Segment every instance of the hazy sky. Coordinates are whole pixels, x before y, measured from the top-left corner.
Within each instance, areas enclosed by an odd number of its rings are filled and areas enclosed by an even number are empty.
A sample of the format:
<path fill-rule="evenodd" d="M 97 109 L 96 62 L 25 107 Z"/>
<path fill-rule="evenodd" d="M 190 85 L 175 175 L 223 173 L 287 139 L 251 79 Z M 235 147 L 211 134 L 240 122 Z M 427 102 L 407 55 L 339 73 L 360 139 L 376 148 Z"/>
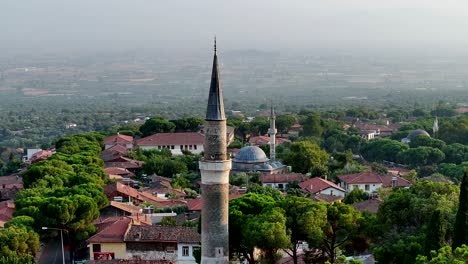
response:
<path fill-rule="evenodd" d="M 244 49 L 310 51 L 320 49 L 332 49 L 348 51 L 359 50 L 422 50 L 430 52 L 454 52 L 468 53 L 468 1 L 436 0 L 182 0 L 0 0 L 0 48 L 2 53 L 13 53 L 17 51 L 57 52 L 76 51 L 110 51 L 151 49 L 158 50 L 174 50 L 199 52 L 211 48 L 213 35 L 217 35 L 221 50 Z"/>

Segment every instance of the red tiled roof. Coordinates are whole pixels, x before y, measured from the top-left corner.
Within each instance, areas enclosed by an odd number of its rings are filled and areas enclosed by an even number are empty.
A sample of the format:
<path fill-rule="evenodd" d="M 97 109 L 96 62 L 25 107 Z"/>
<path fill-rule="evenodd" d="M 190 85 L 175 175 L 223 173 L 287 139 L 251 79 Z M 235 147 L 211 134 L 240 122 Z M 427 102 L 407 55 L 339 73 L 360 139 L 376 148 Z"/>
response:
<path fill-rule="evenodd" d="M 252 144 L 260 145 L 269 144 L 270 140 L 270 138 L 266 136 L 254 136 L 249 139 L 249 143 Z M 288 142 L 290 141 L 282 138 L 276 138 L 276 144 L 279 145 L 285 143 L 283 142 Z"/>
<path fill-rule="evenodd" d="M 54 154 L 53 153 L 53 152 L 46 150 L 42 150 L 32 155 L 30 159 L 30 162 L 33 163 L 40 161 L 45 160 Z"/>
<path fill-rule="evenodd" d="M 114 167 L 108 167 L 104 169 L 104 172 L 108 175 L 123 175 L 131 177 L 134 177 L 135 175 L 135 174 L 124 168 Z"/>
<path fill-rule="evenodd" d="M 0 202 L 0 227 L 3 227 L 3 224 L 9 221 L 13 218 L 13 214 L 15 206 L 13 200 L 6 200 L 8 201 L 4 201 Z"/>
<path fill-rule="evenodd" d="M 119 134 L 111 136 L 105 138 L 104 140 L 104 144 L 106 145 L 119 144 L 130 144 L 133 142 L 133 138 L 134 137 L 125 135 Z"/>
<path fill-rule="evenodd" d="M 455 108 L 455 112 L 460 113 L 458 114 L 468 113 L 468 107 L 460 107 L 456 109 Z"/>
<path fill-rule="evenodd" d="M 381 183 L 383 187 L 392 187 L 392 178 L 395 178 L 397 182 L 395 186 L 402 187 L 408 187 L 413 184 L 409 181 L 398 176 L 388 175 L 390 174 L 384 175 L 379 174 L 372 172 L 363 172 L 363 173 L 340 175 L 337 176 L 341 181 L 347 184 L 370 184 Z"/>
<path fill-rule="evenodd" d="M 129 230 L 125 237 L 125 241 L 138 242 L 170 242 L 183 243 L 196 244 L 200 243 L 201 237 L 198 233 L 196 228 L 191 227 L 175 226 L 140 226 L 132 225 Z"/>
<path fill-rule="evenodd" d="M 160 202 L 165 200 L 148 193 L 143 192 L 139 192 L 139 191 L 129 186 L 123 184 L 119 182 L 117 182 L 108 185 L 104 187 L 104 193 L 108 196 L 115 192 L 118 192 L 124 195 L 129 197 L 146 202 Z"/>
<path fill-rule="evenodd" d="M 311 179 L 304 182 L 299 183 L 299 186 L 304 190 L 311 193 L 316 193 L 320 192 L 329 188 L 333 188 L 341 191 L 346 192 L 345 190 L 336 184 L 330 181 L 323 179 L 319 177 L 316 177 Z"/>
<path fill-rule="evenodd" d="M 137 140 L 136 145 L 141 146 L 155 146 L 176 145 L 202 145 L 204 142 L 204 135 L 200 133 L 194 132 L 185 132 L 181 133 L 159 133 Z"/>
<path fill-rule="evenodd" d="M 189 209 L 189 211 L 201 211 L 202 209 L 202 198 L 197 198 L 195 199 L 189 200 L 187 201 L 187 205 Z M 235 199 L 242 196 L 244 194 L 229 194 L 229 200 Z"/>
<path fill-rule="evenodd" d="M 324 194 L 316 194 L 313 198 L 313 200 L 320 202 L 321 202 L 333 203 L 337 201 L 341 201 L 345 198 L 341 196 L 330 195 Z"/>
<path fill-rule="evenodd" d="M 301 182 L 308 178 L 304 175 L 299 173 L 289 173 L 287 174 L 265 174 L 261 175 L 261 182 L 264 183 L 281 183 L 285 182 L 289 183 L 294 182 Z"/>
<path fill-rule="evenodd" d="M 101 231 L 90 238 L 88 240 L 89 243 L 123 243 L 125 235 L 132 221 L 131 219 L 127 218 L 123 218 L 108 226 Z"/>
<path fill-rule="evenodd" d="M 122 154 L 124 154 L 128 152 L 128 150 L 125 146 L 119 145 L 117 144 L 102 151 L 101 153 L 110 153 L 114 152 Z"/>
<path fill-rule="evenodd" d="M 136 214 L 140 213 L 140 207 L 132 205 L 133 204 L 123 203 L 114 201 L 110 201 L 110 206 L 117 208 L 121 210 L 129 213 L 133 215 L 138 215 Z"/>
<path fill-rule="evenodd" d="M 23 188 L 23 182 L 22 177 L 16 175 L 12 175 L 10 176 L 1 176 L 0 179 L 0 187 L 1 189 L 1 185 L 11 185 Z"/>

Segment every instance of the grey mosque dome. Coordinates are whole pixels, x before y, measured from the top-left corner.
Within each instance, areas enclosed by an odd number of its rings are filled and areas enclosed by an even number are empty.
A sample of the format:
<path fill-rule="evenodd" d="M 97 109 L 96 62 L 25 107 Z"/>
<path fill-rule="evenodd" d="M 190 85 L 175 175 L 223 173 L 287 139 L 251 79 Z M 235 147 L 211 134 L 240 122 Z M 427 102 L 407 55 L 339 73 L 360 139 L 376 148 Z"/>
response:
<path fill-rule="evenodd" d="M 408 134 L 407 138 L 411 140 L 413 138 L 416 136 L 425 136 L 430 137 L 429 133 L 422 129 L 417 129 L 412 131 Z"/>
<path fill-rule="evenodd" d="M 233 160 L 234 162 L 247 163 L 260 163 L 269 161 L 269 160 L 266 155 L 262 149 L 256 146 L 247 146 L 242 148 L 241 148 L 237 154 L 235 156 Z"/>

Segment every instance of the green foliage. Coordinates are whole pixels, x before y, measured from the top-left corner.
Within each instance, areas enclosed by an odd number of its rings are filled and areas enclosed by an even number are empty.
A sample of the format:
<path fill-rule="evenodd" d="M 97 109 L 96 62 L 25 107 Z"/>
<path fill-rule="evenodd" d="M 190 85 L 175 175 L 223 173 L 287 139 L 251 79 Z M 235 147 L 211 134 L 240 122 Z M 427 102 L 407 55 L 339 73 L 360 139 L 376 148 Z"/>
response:
<path fill-rule="evenodd" d="M 420 255 L 416 258 L 416 264 L 463 264 L 468 263 L 468 246 L 462 245 L 461 247 L 457 247 L 453 252 L 451 246 L 446 246 L 439 249 L 437 251 L 433 250 L 431 252 L 431 258 L 428 262 L 428 257 Z"/>
<path fill-rule="evenodd" d="M 438 172 L 448 177 L 452 180 L 456 182 L 460 182 L 462 180 L 464 173 L 465 170 L 468 170 L 468 161 L 466 161 L 459 164 L 447 163 L 443 163 L 439 165 L 438 170 Z"/>
<path fill-rule="evenodd" d="M 263 256 L 269 263 L 275 263 L 278 259 L 277 251 L 288 246 L 290 242 L 290 237 L 287 232 L 286 227 L 286 220 L 283 209 L 278 208 L 270 208 L 262 210 L 262 213 L 253 218 L 249 218 L 242 229 L 242 236 L 248 239 L 244 242 L 246 247 L 251 248 L 258 248 L 262 250 Z"/>
<path fill-rule="evenodd" d="M 420 147 L 424 146 L 429 147 L 436 148 L 440 150 L 444 149 L 446 146 L 445 142 L 441 140 L 425 136 L 420 135 L 413 137 L 408 145 L 412 148 Z"/>
<path fill-rule="evenodd" d="M 324 168 L 329 158 L 328 154 L 323 150 L 320 149 L 318 145 L 307 141 L 299 141 L 291 144 L 289 150 L 285 152 L 282 156 L 284 163 L 288 165 L 292 166 L 292 171 L 300 173 L 308 173 L 315 169 Z M 323 176 L 321 175 L 312 175 L 315 176 Z"/>
<path fill-rule="evenodd" d="M 264 117 L 262 117 L 256 116 L 250 123 L 250 132 L 255 135 L 262 135 L 266 134 L 270 125 L 268 118 Z"/>
<path fill-rule="evenodd" d="M 176 127 L 177 126 L 173 123 L 161 117 L 157 116 L 147 120 L 140 128 L 140 132 L 141 132 L 143 137 L 149 136 L 154 134 L 157 133 L 165 133 L 174 132 Z"/>
<path fill-rule="evenodd" d="M 5 262 L 7 258 L 15 259 L 27 257 L 29 255 L 34 256 L 38 250 L 40 246 L 39 235 L 33 231 L 23 226 L 12 225 L 0 230 L 0 256 L 3 257 Z"/>
<path fill-rule="evenodd" d="M 320 137 L 323 133 L 324 132 L 324 128 L 322 125 L 320 114 L 316 112 L 312 112 L 307 115 L 305 119 L 300 123 L 303 127 L 303 135 L 306 136 Z"/>
<path fill-rule="evenodd" d="M 453 144 L 447 145 L 441 150 L 445 153 L 445 158 L 444 162 L 448 163 L 452 163 L 459 164 L 463 162 L 468 161 L 468 146 L 459 143 L 455 143 Z"/>
<path fill-rule="evenodd" d="M 367 200 L 369 199 L 369 195 L 361 189 L 355 189 L 346 195 L 346 196 L 343 201 L 346 204 L 351 204 Z"/>
<path fill-rule="evenodd" d="M 161 222 L 159 224 L 163 226 L 176 226 L 177 224 L 176 219 L 173 217 L 168 216 L 164 216 L 161 220 Z"/>
<path fill-rule="evenodd" d="M 464 244 L 467 245 L 468 243 L 468 170 L 466 170 L 463 177 L 460 188 L 459 203 L 454 228 L 454 236 L 452 246 L 452 248 L 457 248 Z"/>
<path fill-rule="evenodd" d="M 200 128 L 200 127 L 204 122 L 204 120 L 200 118 L 196 117 L 185 117 L 178 119 L 169 121 L 175 125 L 175 132 L 198 132 Z"/>
<path fill-rule="evenodd" d="M 397 161 L 397 155 L 401 152 L 408 149 L 408 146 L 398 141 L 393 140 L 389 139 L 376 139 L 369 142 L 364 148 L 362 153 L 366 160 L 371 161 L 381 162 L 385 160 L 395 162 Z"/>
<path fill-rule="evenodd" d="M 2 256 L 0 259 L 0 264 L 34 264 L 35 262 L 34 257 L 30 255 L 25 255 L 20 257 L 14 256 L 7 256 L 9 257 Z"/>
<path fill-rule="evenodd" d="M 279 202 L 279 206 L 285 211 L 286 223 L 286 227 L 290 236 L 290 242 L 286 249 L 296 262 L 298 257 L 298 248 L 295 246 L 301 241 L 308 241 L 310 244 L 315 245 L 319 244 L 323 236 L 323 228 L 326 222 L 326 215 L 327 209 L 324 204 L 317 203 L 307 198 L 297 197 L 288 195 L 285 199 Z"/>
<path fill-rule="evenodd" d="M 278 201 L 284 198 L 281 192 L 271 187 L 267 186 L 265 186 L 265 187 L 258 184 L 250 184 L 248 187 L 247 192 L 249 193 L 266 195 L 272 198 L 277 201 Z"/>
<path fill-rule="evenodd" d="M 442 123 L 439 126 L 440 128 L 437 134 L 437 137 L 442 140 L 448 144 L 459 143 L 464 145 L 468 145 L 468 115 L 463 116 L 459 116 L 455 118 L 448 119 L 444 119 Z"/>
<path fill-rule="evenodd" d="M 447 231 L 447 224 L 440 210 L 436 209 L 433 213 L 430 221 L 428 227 L 429 232 L 427 234 L 425 245 L 425 251 L 426 255 L 430 255 L 431 250 L 437 250 L 447 244 L 445 239 Z"/>
<path fill-rule="evenodd" d="M 426 240 L 431 237 L 428 233 L 436 231 L 428 228 L 431 224 L 435 211 L 439 211 L 440 215 L 439 220 L 443 225 L 445 229 L 445 241 L 449 241 L 452 238 L 450 228 L 454 222 L 458 199 L 458 187 L 451 184 L 427 181 L 423 181 L 417 183 L 408 189 L 394 189 L 392 193 L 380 204 L 377 216 L 378 221 L 382 224 L 382 228 L 383 233 L 376 243 L 374 249 L 376 260 L 380 263 L 400 263 L 407 264 L 414 263 L 416 256 L 425 254 Z M 441 236 L 442 231 L 430 239 L 433 241 L 438 240 Z M 430 248 L 435 243 L 431 242 Z M 432 226 L 437 225 L 433 222 Z"/>
<path fill-rule="evenodd" d="M 277 116 L 276 119 L 275 123 L 278 131 L 278 133 L 287 133 L 290 127 L 296 123 L 296 117 L 293 115 L 279 115 L 281 116 Z"/>
<path fill-rule="evenodd" d="M 440 150 L 436 148 L 428 147 L 418 147 L 414 148 L 411 148 L 398 153 L 397 160 L 401 163 L 408 164 L 413 167 L 423 166 L 430 165 L 434 165 L 439 163 L 444 160 L 445 154 Z"/>

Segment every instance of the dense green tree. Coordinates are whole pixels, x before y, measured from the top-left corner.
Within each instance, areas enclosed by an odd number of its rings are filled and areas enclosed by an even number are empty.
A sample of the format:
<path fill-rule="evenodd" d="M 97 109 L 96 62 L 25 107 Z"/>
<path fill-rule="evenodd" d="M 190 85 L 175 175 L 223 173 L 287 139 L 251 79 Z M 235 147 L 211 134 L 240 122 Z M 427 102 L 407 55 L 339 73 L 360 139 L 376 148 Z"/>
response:
<path fill-rule="evenodd" d="M 229 230 L 231 234 L 236 234 L 236 236 L 229 236 L 230 254 L 237 253 L 246 259 L 249 263 L 253 264 L 255 263 L 254 248 L 249 240 L 252 238 L 244 236 L 244 228 L 246 223 L 251 219 L 260 214 L 263 210 L 274 206 L 276 202 L 273 198 L 267 195 L 253 193 L 249 193 L 233 200 L 229 201 Z"/>
<path fill-rule="evenodd" d="M 149 136 L 156 133 L 165 133 L 174 132 L 176 125 L 173 123 L 161 117 L 157 116 L 147 120 L 140 128 L 140 131 L 144 137 Z"/>
<path fill-rule="evenodd" d="M 466 161 L 459 164 L 447 163 L 443 163 L 439 165 L 438 170 L 438 172 L 448 177 L 452 180 L 456 182 L 460 182 L 462 180 L 464 173 L 465 170 L 468 170 L 468 161 Z"/>
<path fill-rule="evenodd" d="M 464 244 L 467 245 L 468 243 L 468 170 L 466 170 L 460 186 L 459 204 L 454 227 L 454 236 L 452 246 L 452 248 L 457 248 Z"/>
<path fill-rule="evenodd" d="M 276 117 L 276 121 L 275 121 L 278 132 L 283 134 L 288 132 L 289 128 L 295 124 L 296 122 L 296 117 L 293 115 L 280 115 Z"/>
<path fill-rule="evenodd" d="M 282 156 L 284 163 L 292 167 L 292 171 L 300 173 L 306 173 L 310 172 L 314 169 L 318 168 L 325 167 L 329 157 L 327 153 L 319 148 L 319 146 L 313 143 L 305 141 L 298 142 L 291 143 L 289 150 L 285 152 Z M 316 176 L 322 176 L 320 175 L 313 175 Z"/>
<path fill-rule="evenodd" d="M 33 231 L 23 226 L 12 225 L 0 230 L 0 256 L 7 258 L 20 258 L 28 256 L 34 256 L 39 249 L 40 245 L 39 239 L 39 235 Z"/>
<path fill-rule="evenodd" d="M 428 227 L 429 232 L 427 234 L 425 245 L 425 252 L 428 257 L 432 250 L 436 250 L 443 247 L 446 243 L 445 237 L 446 235 L 447 229 L 446 225 L 445 220 L 440 210 L 436 209 L 433 213 L 430 221 Z"/>
<path fill-rule="evenodd" d="M 343 201 L 346 204 L 351 204 L 367 200 L 369 199 L 369 195 L 361 189 L 355 189 L 348 193 Z"/>
<path fill-rule="evenodd" d="M 418 147 L 414 148 L 411 148 L 403 151 L 398 154 L 397 159 L 400 163 L 408 164 L 414 167 L 429 165 L 435 165 L 441 162 L 445 158 L 445 154 L 440 150 L 435 148 L 429 147 Z"/>
<path fill-rule="evenodd" d="M 332 204 L 327 204 L 327 221 L 323 230 L 324 236 L 321 244 L 326 253 L 331 263 L 336 263 L 337 254 L 337 250 L 345 243 L 351 238 L 353 231 L 358 228 L 358 221 L 361 215 L 357 212 L 350 206 L 343 203 L 334 203 Z"/>
<path fill-rule="evenodd" d="M 449 163 L 453 163 L 458 164 L 468 160 L 468 145 L 464 145 L 459 143 L 455 143 L 453 144 L 447 145 L 441 150 L 445 153 L 445 158 L 444 162 Z"/>
<path fill-rule="evenodd" d="M 175 124 L 175 132 L 198 132 L 200 129 L 201 125 L 203 125 L 204 121 L 203 119 L 196 117 L 185 117 L 178 119 L 174 120 L 170 120 L 171 123 Z"/>
<path fill-rule="evenodd" d="M 416 264 L 463 264 L 468 263 L 468 245 L 463 245 L 457 248 L 452 251 L 452 249 L 449 245 L 441 248 L 436 251 L 435 250 L 431 251 L 431 257 L 430 261 L 426 256 L 419 255 L 416 259 Z"/>
<path fill-rule="evenodd" d="M 300 241 L 309 241 L 309 243 L 314 245 L 318 244 L 323 236 L 322 228 L 325 226 L 327 213 L 327 209 L 324 204 L 313 202 L 312 200 L 305 198 L 292 196 L 288 194 L 288 196 L 278 204 L 285 211 L 286 223 L 286 227 L 290 236 L 290 242 L 287 248 L 285 246 L 285 252 L 292 257 L 294 264 L 298 264 L 298 246 Z"/>
<path fill-rule="evenodd" d="M 305 136 L 309 136 L 320 137 L 324 131 L 324 129 L 322 125 L 320 114 L 316 112 L 315 112 L 308 114 L 304 121 L 300 124 L 303 126 L 303 135 Z"/>
<path fill-rule="evenodd" d="M 388 139 L 376 139 L 369 142 L 364 148 L 362 153 L 365 158 L 369 161 L 374 161 L 381 162 L 385 160 L 395 162 L 397 161 L 397 155 L 404 150 L 408 149 L 408 146 L 400 142 L 394 140 Z"/>
<path fill-rule="evenodd" d="M 262 135 L 266 134 L 270 125 L 268 118 L 264 117 L 256 116 L 250 123 L 250 132 L 254 135 Z"/>
<path fill-rule="evenodd" d="M 446 145 L 444 141 L 426 136 L 419 135 L 414 137 L 410 140 L 409 146 L 412 148 L 420 147 L 424 146 L 429 147 L 436 148 L 440 150 L 444 149 Z"/>
<path fill-rule="evenodd" d="M 250 248 L 259 248 L 262 252 L 263 258 L 269 263 L 275 263 L 282 256 L 277 254 L 278 250 L 288 247 L 290 241 L 290 237 L 286 229 L 286 218 L 282 209 L 276 207 L 272 208 L 268 208 L 263 210 L 261 214 L 247 220 L 242 230 L 243 236 L 246 238 L 245 245 Z"/>

